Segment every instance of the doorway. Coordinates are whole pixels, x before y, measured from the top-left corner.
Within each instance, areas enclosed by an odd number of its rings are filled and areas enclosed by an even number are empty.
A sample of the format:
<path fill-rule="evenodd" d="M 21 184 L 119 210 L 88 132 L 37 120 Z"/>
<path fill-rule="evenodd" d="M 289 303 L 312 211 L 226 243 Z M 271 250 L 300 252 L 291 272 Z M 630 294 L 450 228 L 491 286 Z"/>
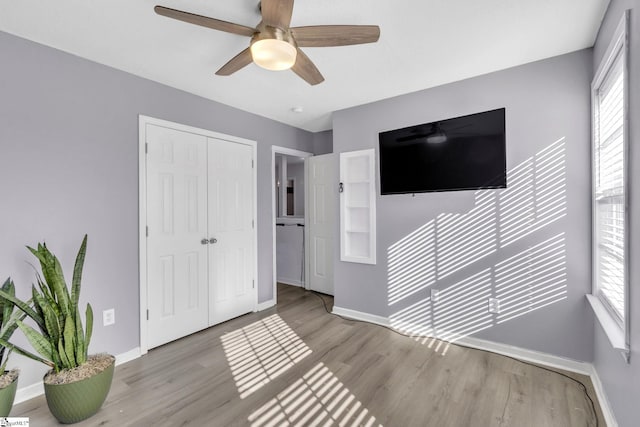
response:
<path fill-rule="evenodd" d="M 273 231 L 273 304 L 277 303 L 277 283 L 302 287 L 311 290 L 333 295 L 333 256 L 336 213 L 333 189 L 337 189 L 336 155 L 332 154 L 314 156 L 308 152 L 272 146 Z"/>
<path fill-rule="evenodd" d="M 306 222 L 309 216 L 306 210 L 305 171 L 305 159 L 310 158 L 312 153 L 279 146 L 272 146 L 272 213 L 273 235 L 273 303 L 277 303 L 277 281 L 290 285 L 306 288 L 306 273 L 307 261 L 305 255 L 308 251 Z"/>

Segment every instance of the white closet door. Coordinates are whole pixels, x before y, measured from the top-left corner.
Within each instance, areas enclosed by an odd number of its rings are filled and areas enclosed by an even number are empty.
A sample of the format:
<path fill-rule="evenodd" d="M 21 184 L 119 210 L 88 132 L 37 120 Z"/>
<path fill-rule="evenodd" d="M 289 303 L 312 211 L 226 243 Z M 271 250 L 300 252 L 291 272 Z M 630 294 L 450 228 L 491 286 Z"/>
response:
<path fill-rule="evenodd" d="M 207 236 L 206 200 L 207 196 L 207 141 L 205 137 L 147 124 L 146 133 L 147 153 L 147 221 L 148 227 L 147 258 L 148 347 L 152 348 L 208 327 L 207 246 L 200 241 Z"/>
<path fill-rule="evenodd" d="M 209 274 L 211 282 L 209 305 L 211 324 L 216 324 L 255 310 L 256 293 L 253 274 L 253 225 L 252 148 L 247 145 L 209 138 L 208 156 L 209 160 L 209 195 L 208 199 L 209 239 L 214 242 L 209 244 Z"/>
<path fill-rule="evenodd" d="M 309 256 L 309 262 L 308 281 L 310 289 L 316 291 L 332 295 L 334 294 L 333 274 L 333 256 L 335 217 L 336 154 L 328 154 L 327 155 L 315 156 L 306 159 L 307 183 L 308 216 Z"/>

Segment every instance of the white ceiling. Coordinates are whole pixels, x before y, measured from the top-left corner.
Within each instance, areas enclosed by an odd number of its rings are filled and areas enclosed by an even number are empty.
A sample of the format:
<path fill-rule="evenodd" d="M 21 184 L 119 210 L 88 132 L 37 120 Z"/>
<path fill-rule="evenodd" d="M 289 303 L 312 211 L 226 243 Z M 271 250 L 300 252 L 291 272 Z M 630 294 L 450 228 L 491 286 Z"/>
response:
<path fill-rule="evenodd" d="M 331 129 L 331 112 L 562 54 L 592 46 L 609 0 L 296 0 L 291 26 L 331 24 L 377 24 L 382 29 L 379 43 L 355 46 L 304 49 L 326 78 L 325 82 L 312 87 L 290 71 L 270 72 L 252 64 L 229 77 L 214 76 L 215 71 L 236 54 L 248 46 L 249 39 L 169 19 L 155 14 L 152 7 L 157 4 L 254 27 L 260 20 L 256 0 L 2 0 L 0 4 L 0 30 L 210 99 L 310 131 Z M 303 113 L 294 113 L 291 107 L 303 107 Z"/>

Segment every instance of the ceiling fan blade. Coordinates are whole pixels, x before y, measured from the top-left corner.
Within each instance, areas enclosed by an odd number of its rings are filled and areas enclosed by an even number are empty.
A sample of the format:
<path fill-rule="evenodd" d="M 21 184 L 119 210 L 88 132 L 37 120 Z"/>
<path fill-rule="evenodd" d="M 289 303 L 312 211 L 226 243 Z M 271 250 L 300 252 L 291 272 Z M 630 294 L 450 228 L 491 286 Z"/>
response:
<path fill-rule="evenodd" d="M 256 31 L 255 29 L 241 25 L 220 20 L 191 13 L 156 5 L 154 9 L 157 14 L 174 19 L 201 26 L 225 32 L 251 37 Z"/>
<path fill-rule="evenodd" d="M 303 51 L 297 48 L 297 56 L 296 61 L 292 69 L 296 74 L 307 82 L 311 85 L 316 85 L 324 81 L 324 78 L 315 65 L 307 56 Z"/>
<path fill-rule="evenodd" d="M 269 26 L 285 29 L 289 27 L 291 20 L 294 0 L 261 0 L 261 11 L 264 23 Z"/>
<path fill-rule="evenodd" d="M 377 42 L 380 35 L 380 30 L 378 26 L 372 25 L 324 25 L 320 26 L 308 26 L 291 28 L 291 32 L 299 47 L 317 47 L 340 46 L 370 43 Z"/>
<path fill-rule="evenodd" d="M 233 58 L 229 61 L 214 74 L 224 76 L 230 75 L 246 66 L 252 62 L 252 56 L 250 50 L 250 48 L 246 48 Z"/>

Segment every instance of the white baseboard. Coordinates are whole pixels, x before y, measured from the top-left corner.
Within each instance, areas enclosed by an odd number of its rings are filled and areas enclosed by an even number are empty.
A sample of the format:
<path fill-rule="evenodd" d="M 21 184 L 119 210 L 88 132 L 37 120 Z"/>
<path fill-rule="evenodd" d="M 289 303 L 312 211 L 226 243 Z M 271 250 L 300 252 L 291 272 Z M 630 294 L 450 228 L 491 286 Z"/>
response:
<path fill-rule="evenodd" d="M 546 353 L 481 339 L 469 336 L 456 340 L 453 344 L 458 344 L 464 347 L 468 347 L 488 351 L 499 354 L 516 358 L 517 359 L 542 365 L 547 367 L 565 370 L 589 376 L 592 372 L 593 364 L 553 355 Z"/>
<path fill-rule="evenodd" d="M 24 387 L 18 388 L 14 402 L 15 405 L 39 396 L 44 394 L 44 387 L 42 382 L 38 382 Z M 117 366 L 133 360 L 139 358 L 141 355 L 140 347 L 136 347 L 136 348 L 115 356 L 116 360 L 115 365 Z"/>
<path fill-rule="evenodd" d="M 277 278 L 277 282 L 288 285 L 300 287 L 304 287 L 304 283 L 300 280 L 299 279 L 285 278 Z"/>
<path fill-rule="evenodd" d="M 44 394 L 44 387 L 42 381 L 28 386 L 17 388 L 16 395 L 14 401 L 14 405 L 21 403 Z"/>
<path fill-rule="evenodd" d="M 123 364 L 141 357 L 141 351 L 140 347 L 137 347 L 133 349 L 121 354 L 115 356 L 116 360 L 115 365 L 117 366 Z"/>
<path fill-rule="evenodd" d="M 618 424 L 615 418 L 614 414 L 607 397 L 600 379 L 594 365 L 591 366 L 592 369 L 590 375 L 600 407 L 602 411 L 607 427 L 618 427 Z"/>
<path fill-rule="evenodd" d="M 257 308 L 256 311 L 262 311 L 270 308 L 276 305 L 276 301 L 275 299 L 271 299 L 257 304 Z"/>
<path fill-rule="evenodd" d="M 349 309 L 338 307 L 334 305 L 332 312 L 337 315 L 356 320 L 364 321 L 383 326 L 389 326 L 390 324 L 389 320 L 385 317 L 380 316 L 371 314 Z"/>
<path fill-rule="evenodd" d="M 608 427 L 614 427 L 618 426 L 598 375 L 593 364 L 518 347 L 472 337 L 465 337 L 457 340 L 453 343 L 467 347 L 490 351 L 495 353 L 538 364 L 542 366 L 564 370 L 590 376 L 603 416 Z M 367 322 L 383 326 L 391 326 L 388 318 L 358 311 L 334 306 L 333 313 L 344 317 Z"/>

